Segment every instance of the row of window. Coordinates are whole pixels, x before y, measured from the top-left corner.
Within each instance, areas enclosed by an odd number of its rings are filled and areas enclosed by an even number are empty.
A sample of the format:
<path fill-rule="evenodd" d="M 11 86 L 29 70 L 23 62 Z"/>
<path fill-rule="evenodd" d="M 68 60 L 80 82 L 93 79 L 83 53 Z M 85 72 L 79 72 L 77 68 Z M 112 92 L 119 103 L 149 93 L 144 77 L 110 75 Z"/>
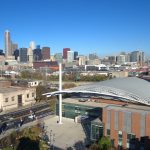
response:
<path fill-rule="evenodd" d="M 126 148 L 129 148 L 129 144 L 131 139 L 135 139 L 136 138 L 135 134 L 131 133 L 127 133 L 127 139 Z M 122 131 L 118 131 L 118 146 L 122 147 L 123 138 Z M 111 133 L 110 129 L 107 129 L 107 136 L 111 137 L 110 136 L 110 131 Z"/>
<path fill-rule="evenodd" d="M 14 101 L 15 99 L 14 95 L 12 98 L 11 96 L 11 101 Z M 5 102 L 8 102 L 9 98 L 5 98 Z"/>
<path fill-rule="evenodd" d="M 33 92 L 32 95 L 33 98 L 35 96 Z M 27 94 L 27 98 L 29 98 L 29 94 Z"/>
<path fill-rule="evenodd" d="M 132 139 L 136 138 L 135 134 L 131 133 L 127 133 L 127 139 Z M 122 139 L 123 138 L 122 135 L 122 131 L 118 131 L 118 137 Z M 110 129 L 107 129 L 107 136 L 110 136 L 111 133 L 109 132 L 111 132 Z"/>
<path fill-rule="evenodd" d="M 14 101 L 15 100 L 15 96 L 13 96 L 12 98 L 11 96 L 11 101 Z M 9 98 L 5 98 L 5 102 L 8 102 L 9 100 Z M 32 93 L 32 97 L 36 96 L 35 95 L 35 93 Z M 29 98 L 29 94 L 27 94 L 27 98 Z"/>

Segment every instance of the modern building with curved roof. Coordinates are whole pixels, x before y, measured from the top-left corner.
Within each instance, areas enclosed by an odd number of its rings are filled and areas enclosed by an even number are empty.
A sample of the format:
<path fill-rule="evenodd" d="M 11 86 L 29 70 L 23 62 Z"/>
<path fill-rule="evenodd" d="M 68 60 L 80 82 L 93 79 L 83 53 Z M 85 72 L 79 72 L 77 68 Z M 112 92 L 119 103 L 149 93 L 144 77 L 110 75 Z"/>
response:
<path fill-rule="evenodd" d="M 62 116 L 67 118 L 71 118 L 75 120 L 81 116 L 87 116 L 90 122 L 88 126 L 88 130 L 84 132 L 89 136 L 90 140 L 98 140 L 102 135 L 110 137 L 113 146 L 117 149 L 133 149 L 137 150 L 144 149 L 150 149 L 150 129 L 149 125 L 150 121 L 150 82 L 144 80 L 139 78 L 133 77 L 129 77 L 127 78 L 116 78 L 109 80 L 104 81 L 90 84 L 87 84 L 69 89 L 57 91 L 50 93 L 45 93 L 48 97 L 52 95 L 57 95 L 65 93 L 69 93 L 73 97 L 63 99 L 63 103 L 61 105 L 59 99 L 59 105 L 57 102 L 56 109 L 56 114 L 62 112 Z M 87 125 L 87 121 L 84 128 L 83 121 L 82 123 L 83 128 L 85 129 Z M 81 101 L 82 97 L 89 100 Z M 61 112 L 57 107 L 62 108 Z"/>
<path fill-rule="evenodd" d="M 56 95 L 62 93 L 82 93 L 86 95 L 87 94 L 96 95 L 105 98 L 103 97 L 108 97 L 105 99 L 111 99 L 124 101 L 128 102 L 139 103 L 147 105 L 150 105 L 150 83 L 142 79 L 135 77 L 129 77 L 127 78 L 116 78 L 109 80 L 104 81 L 91 84 L 88 84 L 65 90 L 53 92 L 51 93 L 45 93 L 48 97 L 52 95 Z"/>

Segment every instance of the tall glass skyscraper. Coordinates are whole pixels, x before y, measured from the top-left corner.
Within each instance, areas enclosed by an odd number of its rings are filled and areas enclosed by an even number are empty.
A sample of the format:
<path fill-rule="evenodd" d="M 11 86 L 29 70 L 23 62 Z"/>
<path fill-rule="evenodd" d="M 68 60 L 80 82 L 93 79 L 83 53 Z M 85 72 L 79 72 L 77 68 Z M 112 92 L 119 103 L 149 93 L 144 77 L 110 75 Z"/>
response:
<path fill-rule="evenodd" d="M 27 48 L 20 48 L 19 54 L 20 58 L 20 62 L 26 63 L 28 61 L 27 52 Z"/>
<path fill-rule="evenodd" d="M 11 43 L 10 32 L 7 30 L 6 29 L 4 37 L 5 41 L 5 53 L 6 57 L 12 56 L 11 49 Z"/>

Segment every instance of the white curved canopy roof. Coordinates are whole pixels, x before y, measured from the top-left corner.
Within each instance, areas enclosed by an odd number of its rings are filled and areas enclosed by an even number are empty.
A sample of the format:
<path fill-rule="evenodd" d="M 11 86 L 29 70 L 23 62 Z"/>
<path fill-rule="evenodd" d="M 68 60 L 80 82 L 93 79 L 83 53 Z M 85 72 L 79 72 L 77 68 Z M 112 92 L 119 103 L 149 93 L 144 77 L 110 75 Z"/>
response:
<path fill-rule="evenodd" d="M 145 80 L 134 77 L 130 77 L 128 78 L 117 78 L 100 82 L 94 83 L 76 87 L 71 89 L 67 90 L 58 91 L 50 93 L 47 93 L 43 94 L 48 96 L 55 95 L 62 93 L 82 93 L 97 94 L 103 96 L 108 96 L 112 97 L 119 98 L 124 101 L 128 101 L 137 102 L 148 105 L 150 105 L 150 82 L 145 81 Z"/>

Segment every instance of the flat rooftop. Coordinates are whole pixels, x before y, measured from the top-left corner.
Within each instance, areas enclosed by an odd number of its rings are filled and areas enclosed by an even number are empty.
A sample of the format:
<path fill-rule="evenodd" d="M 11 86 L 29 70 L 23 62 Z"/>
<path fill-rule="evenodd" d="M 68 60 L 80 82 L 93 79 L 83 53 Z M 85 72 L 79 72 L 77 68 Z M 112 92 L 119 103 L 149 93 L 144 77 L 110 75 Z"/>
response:
<path fill-rule="evenodd" d="M 116 106 L 118 105 L 114 106 L 110 105 L 106 107 L 109 109 L 121 110 L 126 112 L 130 112 L 128 111 L 133 112 L 146 113 L 150 113 L 150 107 L 144 106 L 134 105 L 130 104 L 124 107 L 122 106 Z"/>
<path fill-rule="evenodd" d="M 95 107 L 102 107 L 102 108 L 110 105 L 111 104 L 103 103 L 93 102 L 91 101 L 81 102 L 80 103 L 79 98 L 74 99 L 76 98 L 67 98 L 62 100 L 64 101 L 62 102 L 68 103 L 81 105 Z"/>
<path fill-rule="evenodd" d="M 9 93 L 10 93 L 23 90 L 28 89 L 24 87 L 8 86 L 10 87 L 0 87 L 0 94 Z"/>
<path fill-rule="evenodd" d="M 110 107 L 110 109 L 114 109 L 127 111 L 138 112 L 136 111 L 142 112 L 146 112 L 150 113 L 150 106 L 138 105 L 128 103 L 128 105 L 124 106 L 123 106 L 119 104 L 118 105 L 116 104 L 110 104 L 99 102 L 101 103 L 89 101 L 84 102 L 80 102 L 79 99 L 75 98 L 77 99 L 73 98 L 67 98 L 62 100 L 64 101 L 62 102 L 66 103 L 77 104 L 85 106 L 98 107 L 105 108 L 106 106 L 109 110 Z"/>

